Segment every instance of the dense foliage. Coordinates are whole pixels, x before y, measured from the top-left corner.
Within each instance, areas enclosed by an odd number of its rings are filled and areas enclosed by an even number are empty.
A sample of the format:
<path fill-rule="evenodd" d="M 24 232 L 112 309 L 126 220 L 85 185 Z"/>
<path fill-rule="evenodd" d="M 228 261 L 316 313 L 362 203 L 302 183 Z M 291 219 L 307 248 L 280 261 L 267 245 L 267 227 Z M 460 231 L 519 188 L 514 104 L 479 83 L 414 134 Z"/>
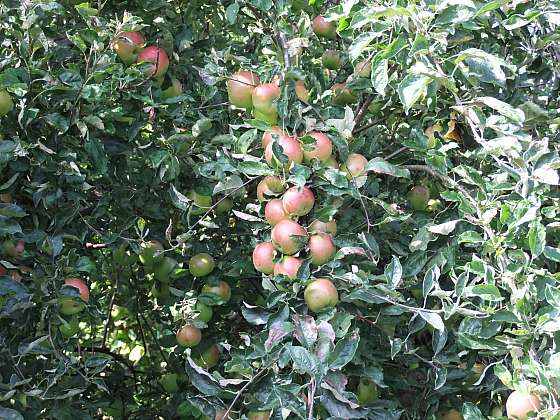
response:
<path fill-rule="evenodd" d="M 0 4 L 0 224 L 0 417 L 11 419 L 182 419 L 212 418 L 227 409 L 234 418 L 371 419 L 500 418 L 511 391 L 519 391 L 509 404 L 527 399 L 544 419 L 560 419 L 560 210 L 559 177 L 560 5 L 559 1 L 487 0 L 366 1 L 244 0 L 91 0 L 3 0 Z M 256 245 L 271 240 L 271 227 L 263 209 L 273 199 L 280 199 L 304 232 L 299 238 L 272 231 L 275 247 L 300 257 L 282 257 L 278 251 L 256 271 L 252 259 Z M 227 86 L 241 69 L 262 83 L 244 109 L 231 106 Z M 308 159 L 319 141 L 314 133 L 323 132 L 333 144 L 332 159 Z M 282 142 L 284 132 L 299 138 L 302 156 L 291 156 Z M 281 195 L 289 187 L 297 202 L 303 186 L 309 189 L 304 210 Z M 266 160 L 260 138 L 273 124 L 282 128 L 269 136 Z M 151 49 L 142 50 L 142 39 L 122 32 L 139 32 Z M 263 177 L 276 177 L 263 194 Z M 274 247 L 260 249 L 267 259 Z"/>

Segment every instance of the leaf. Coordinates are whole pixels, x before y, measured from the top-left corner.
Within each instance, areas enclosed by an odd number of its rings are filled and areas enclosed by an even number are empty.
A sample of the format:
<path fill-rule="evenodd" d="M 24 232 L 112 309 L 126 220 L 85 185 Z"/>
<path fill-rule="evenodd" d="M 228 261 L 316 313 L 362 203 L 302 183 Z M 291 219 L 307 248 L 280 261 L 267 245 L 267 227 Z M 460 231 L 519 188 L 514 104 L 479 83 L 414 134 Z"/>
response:
<path fill-rule="evenodd" d="M 519 109 L 515 108 L 508 104 L 495 98 L 491 97 L 479 97 L 474 100 L 481 102 L 509 119 L 513 122 L 519 124 L 523 124 L 525 117 L 523 112 Z"/>
<path fill-rule="evenodd" d="M 264 345 L 265 351 L 269 352 L 273 348 L 283 340 L 283 338 L 290 334 L 294 329 L 294 325 L 289 322 L 277 322 L 272 324 L 269 328 L 269 332 L 268 337 Z"/>
<path fill-rule="evenodd" d="M 348 188 L 349 185 L 348 180 L 345 174 L 337 169 L 328 168 L 325 169 L 323 174 L 324 178 L 328 181 L 334 186 L 338 188 L 344 188 L 342 189 Z"/>
<path fill-rule="evenodd" d="M 244 302 L 244 306 L 240 308 L 243 316 L 250 324 L 255 325 L 266 325 L 271 314 L 260 307 L 252 306 Z"/>
<path fill-rule="evenodd" d="M 418 314 L 431 325 L 435 328 L 441 331 L 445 331 L 445 326 L 439 314 L 422 310 L 418 310 Z"/>
<path fill-rule="evenodd" d="M 303 347 L 299 346 L 287 346 L 287 351 L 293 363 L 293 369 L 299 372 L 306 373 L 313 376 L 318 373 L 318 362 L 316 357 Z"/>
<path fill-rule="evenodd" d="M 240 7 L 238 3 L 236 2 L 232 2 L 226 9 L 226 18 L 229 24 L 231 25 L 235 24 Z"/>
<path fill-rule="evenodd" d="M 328 359 L 329 363 L 329 368 L 335 370 L 340 369 L 349 363 L 353 359 L 358 346 L 360 340 L 359 331 L 356 329 L 349 335 L 343 338 L 336 343 L 334 351 L 330 354 Z"/>
<path fill-rule="evenodd" d="M 188 209 L 190 200 L 184 195 L 177 190 L 174 185 L 171 185 L 168 191 L 170 195 L 173 205 L 181 210 L 185 211 Z"/>
<path fill-rule="evenodd" d="M 437 367 L 435 370 L 435 383 L 434 390 L 437 390 L 441 388 L 446 383 L 447 377 L 447 368 L 445 367 Z"/>
<path fill-rule="evenodd" d="M 485 300 L 490 301 L 494 301 L 494 302 L 503 300 L 499 290 L 496 286 L 492 285 L 477 285 L 472 288 L 472 294 L 480 297 Z"/>
<path fill-rule="evenodd" d="M 4 203 L 0 203 L 0 214 L 1 216 L 17 218 L 21 218 L 27 215 L 27 213 L 22 208 L 15 204 L 10 203 L 8 204 Z"/>
<path fill-rule="evenodd" d="M 295 327 L 294 336 L 304 347 L 309 348 L 315 343 L 318 337 L 318 331 L 317 326 L 313 317 L 306 315 L 301 316 L 298 314 L 294 314 L 292 317 Z"/>
<path fill-rule="evenodd" d="M 205 370 L 199 366 L 192 360 L 190 356 L 187 356 L 187 362 L 185 365 L 185 369 L 188 376 L 192 385 L 202 393 L 208 396 L 217 396 L 222 393 L 222 389 L 219 384 L 219 382 L 215 379 Z"/>
<path fill-rule="evenodd" d="M 367 33 L 362 33 L 355 38 L 352 43 L 348 50 L 350 60 L 353 61 L 359 57 L 363 51 L 373 40 L 379 36 L 379 33 L 375 32 L 365 32 Z"/>
<path fill-rule="evenodd" d="M 371 82 L 375 90 L 379 94 L 384 97 L 386 92 L 386 88 L 389 82 L 388 67 L 388 60 L 383 58 L 379 58 L 377 55 L 373 60 L 371 66 Z"/>
<path fill-rule="evenodd" d="M 374 158 L 368 162 L 365 168 L 365 171 L 371 171 L 377 173 L 398 177 L 410 178 L 410 171 L 407 169 L 402 169 L 388 162 L 381 158 Z"/>
<path fill-rule="evenodd" d="M 502 59 L 479 49 L 474 48 L 470 48 L 461 52 L 455 61 L 458 64 L 465 61 L 467 67 L 466 69 L 469 77 L 473 77 L 485 83 L 492 83 L 499 86 L 504 86 L 505 84 L 506 77 L 502 67 L 510 67 L 510 65 Z M 511 70 L 515 70 L 514 66 Z"/>
<path fill-rule="evenodd" d="M 275 172 L 266 164 L 262 162 L 252 161 L 243 161 L 238 164 L 238 170 L 243 173 L 250 176 L 254 176 L 271 175 Z"/>
<path fill-rule="evenodd" d="M 548 246 L 545 246 L 544 249 L 543 253 L 544 257 L 552 261 L 559 262 L 560 262 L 560 248 L 556 248 Z"/>
<path fill-rule="evenodd" d="M 426 76 L 414 74 L 408 74 L 401 82 L 398 86 L 398 90 L 399 98 L 404 107 L 406 115 L 410 109 L 422 96 L 426 94 L 427 85 L 431 82 L 431 78 Z"/>
<path fill-rule="evenodd" d="M 428 227 L 428 230 L 433 233 L 438 234 L 445 235 L 449 235 L 455 228 L 459 220 L 452 220 L 454 221 L 449 221 L 442 224 L 431 226 Z"/>
<path fill-rule="evenodd" d="M 4 420 L 24 420 L 24 418 L 22 414 L 17 411 L 13 409 L 0 407 L 0 418 Z"/>
<path fill-rule="evenodd" d="M 481 413 L 480 409 L 470 402 L 465 402 L 463 405 L 462 409 L 462 413 L 464 420 L 484 420 L 487 418 Z"/>
<path fill-rule="evenodd" d="M 396 256 L 393 256 L 390 264 L 386 266 L 384 274 L 386 279 L 389 286 L 393 289 L 397 288 L 401 281 L 403 272 L 401 264 L 399 260 Z"/>
<path fill-rule="evenodd" d="M 540 223 L 536 223 L 529 229 L 528 236 L 528 240 L 531 253 L 534 258 L 542 254 L 545 248 L 546 244 L 546 230 L 544 226 Z"/>
<path fill-rule="evenodd" d="M 212 120 L 208 118 L 202 118 L 198 120 L 197 120 L 195 124 L 193 125 L 192 130 L 192 134 L 195 138 L 199 136 L 206 131 L 210 130 L 212 127 Z"/>
<path fill-rule="evenodd" d="M 434 265 L 425 273 L 423 281 L 423 297 L 427 297 L 434 286 L 437 282 L 439 278 L 441 273 L 440 268 L 436 265 Z"/>

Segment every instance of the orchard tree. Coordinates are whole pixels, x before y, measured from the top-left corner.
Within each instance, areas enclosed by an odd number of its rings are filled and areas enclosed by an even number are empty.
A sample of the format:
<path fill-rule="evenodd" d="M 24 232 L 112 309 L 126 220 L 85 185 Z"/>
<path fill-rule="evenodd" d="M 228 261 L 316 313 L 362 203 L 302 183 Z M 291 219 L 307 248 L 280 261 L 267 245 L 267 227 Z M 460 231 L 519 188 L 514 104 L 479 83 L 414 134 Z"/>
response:
<path fill-rule="evenodd" d="M 0 419 L 411 419 L 560 418 L 560 208 L 559 179 L 560 3 L 556 0 L 365 1 L 285 0 L 164 1 L 2 0 L 0 8 Z"/>

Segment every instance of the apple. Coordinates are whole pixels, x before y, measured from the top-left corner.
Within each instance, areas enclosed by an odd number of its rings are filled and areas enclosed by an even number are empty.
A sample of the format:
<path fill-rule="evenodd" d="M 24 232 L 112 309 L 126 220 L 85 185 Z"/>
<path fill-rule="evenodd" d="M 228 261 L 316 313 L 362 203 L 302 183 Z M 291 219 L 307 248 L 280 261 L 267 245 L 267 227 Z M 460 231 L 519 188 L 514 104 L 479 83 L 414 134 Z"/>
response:
<path fill-rule="evenodd" d="M 265 209 L 265 217 L 269 224 L 273 227 L 281 221 L 289 219 L 289 215 L 285 210 L 283 205 L 283 201 L 280 199 L 272 199 L 266 204 Z"/>
<path fill-rule="evenodd" d="M 221 299 L 225 303 L 229 301 L 231 297 L 231 289 L 229 285 L 224 281 L 220 281 L 218 286 L 204 285 L 202 289 L 202 293 L 215 295 Z"/>
<path fill-rule="evenodd" d="M 330 235 L 326 233 L 318 233 L 311 235 L 308 245 L 312 263 L 317 266 L 322 265 L 330 261 L 334 256 L 336 252 L 336 248 Z"/>
<path fill-rule="evenodd" d="M 365 59 L 356 64 L 354 68 L 355 73 L 360 77 L 365 78 L 369 78 L 371 75 L 371 61 L 367 59 Z"/>
<path fill-rule="evenodd" d="M 303 147 L 303 152 L 304 160 L 309 161 L 316 159 L 322 162 L 327 162 L 331 157 L 333 148 L 331 139 L 325 134 L 320 132 L 312 132 L 307 134 L 315 139 L 315 143 L 312 145 L 307 145 Z"/>
<path fill-rule="evenodd" d="M 337 83 L 333 85 L 331 89 L 332 93 L 332 101 L 333 105 L 344 106 L 352 104 L 356 102 L 357 98 L 351 90 L 347 87 L 345 82 L 343 83 Z"/>
<path fill-rule="evenodd" d="M 125 64 L 129 65 L 133 63 L 137 60 L 137 55 L 141 50 L 145 43 L 144 37 L 138 32 L 121 32 L 116 37 L 112 44 L 112 48 L 119 57 Z"/>
<path fill-rule="evenodd" d="M 179 389 L 177 382 L 178 375 L 174 373 L 165 373 L 159 380 L 159 382 L 163 388 L 167 393 L 172 394 L 178 391 Z"/>
<path fill-rule="evenodd" d="M 58 328 L 61 333 L 65 338 L 69 338 L 77 334 L 79 330 L 79 321 L 76 317 L 72 317 L 68 322 L 65 318 L 60 318 L 62 323 L 61 324 Z"/>
<path fill-rule="evenodd" d="M 291 137 L 284 134 L 279 137 L 278 143 L 284 155 L 288 157 L 288 162 L 284 165 L 284 169 L 288 169 L 293 161 L 299 165 L 303 160 L 303 151 L 299 140 L 295 137 Z M 267 145 L 265 152 L 265 159 L 272 167 L 280 167 L 282 166 L 279 160 L 274 154 L 273 148 L 273 144 L 272 142 Z"/>
<path fill-rule="evenodd" d="M 161 261 L 157 263 L 155 267 L 154 274 L 157 280 L 161 282 L 168 282 L 171 274 L 175 268 L 179 264 L 176 260 L 170 257 L 164 257 Z"/>
<path fill-rule="evenodd" d="M 89 300 L 90 295 L 88 286 L 82 279 L 76 278 L 69 278 L 64 281 L 65 285 L 71 286 L 77 288 L 79 292 L 82 302 L 76 301 L 70 297 L 63 297 L 60 302 L 61 306 L 60 312 L 65 315 L 73 315 L 82 311 L 85 307 L 83 302 L 87 303 Z"/>
<path fill-rule="evenodd" d="M 270 411 L 248 411 L 247 416 L 248 420 L 269 420 L 270 418 Z"/>
<path fill-rule="evenodd" d="M 178 96 L 182 94 L 183 90 L 183 85 L 178 79 L 174 78 L 171 81 L 171 85 L 166 89 L 162 91 L 162 93 L 161 98 L 166 99 Z"/>
<path fill-rule="evenodd" d="M 273 83 L 265 83 L 255 87 L 252 93 L 252 102 L 254 110 L 254 117 L 259 120 L 269 123 L 271 125 L 276 125 L 278 116 L 275 101 L 280 98 L 281 92 L 279 87 Z"/>
<path fill-rule="evenodd" d="M 316 16 L 312 22 L 312 27 L 313 31 L 317 37 L 322 38 L 333 40 L 336 39 L 336 23 L 327 21 L 323 16 Z"/>
<path fill-rule="evenodd" d="M 513 391 L 508 397 L 506 404 L 506 410 L 508 418 L 513 418 L 519 420 L 527 420 L 530 412 L 538 413 L 538 412 L 542 406 L 542 402 L 538 396 L 530 394 L 526 392 L 518 391 Z"/>
<path fill-rule="evenodd" d="M 186 347 L 193 347 L 197 346 L 200 342 L 202 337 L 201 331 L 197 327 L 190 325 L 186 325 L 177 331 L 176 336 L 177 343 L 181 346 Z"/>
<path fill-rule="evenodd" d="M 0 264 L 0 276 L 2 276 L 7 275 L 8 271 L 4 266 Z"/>
<path fill-rule="evenodd" d="M 261 242 L 255 246 L 252 257 L 253 264 L 256 270 L 265 274 L 272 274 L 275 269 L 275 265 L 273 261 L 274 255 L 274 245 L 270 242 Z"/>
<path fill-rule="evenodd" d="M 12 196 L 11 193 L 4 193 L 0 194 L 0 202 L 8 204 L 13 203 L 14 201 Z"/>
<path fill-rule="evenodd" d="M 265 176 L 259 183 L 257 186 L 257 197 L 260 202 L 266 201 L 268 198 L 268 196 L 273 196 L 278 194 L 284 191 L 284 184 L 280 178 L 276 176 Z"/>
<path fill-rule="evenodd" d="M 230 103 L 236 107 L 249 110 L 253 108 L 252 97 L 252 93 L 256 86 L 260 84 L 260 80 L 255 74 L 250 71 L 240 70 L 229 78 L 227 82 L 227 90 Z"/>
<path fill-rule="evenodd" d="M 154 63 L 149 66 L 147 72 L 146 70 L 146 75 L 156 78 L 160 78 L 166 73 L 169 66 L 169 58 L 165 50 L 159 47 L 155 46 L 148 46 L 138 53 L 137 60 L 138 63 Z"/>
<path fill-rule="evenodd" d="M 422 211 L 426 210 L 430 197 L 430 193 L 429 189 L 424 186 L 414 186 L 408 194 L 409 203 L 413 210 L 418 211 Z"/>
<path fill-rule="evenodd" d="M 334 219 L 327 222 L 323 222 L 319 220 L 314 220 L 309 227 L 309 231 L 312 233 L 321 233 L 319 232 L 327 233 L 331 235 L 336 235 L 337 229 L 337 223 Z"/>
<path fill-rule="evenodd" d="M 297 274 L 300 267 L 302 263 L 302 260 L 298 258 L 291 256 L 287 255 L 282 258 L 282 260 L 274 265 L 274 276 L 282 275 L 287 276 L 291 281 L 297 279 Z"/>
<path fill-rule="evenodd" d="M 217 410 L 216 413 L 214 420 L 232 420 L 235 418 L 232 412 L 231 411 L 226 415 L 227 409 L 220 409 L 222 410 Z"/>
<path fill-rule="evenodd" d="M 229 213 L 231 209 L 232 209 L 234 204 L 232 200 L 231 199 L 226 197 L 226 198 L 221 199 L 216 205 L 215 210 L 216 214 L 225 214 Z"/>
<path fill-rule="evenodd" d="M 193 189 L 187 193 L 187 197 L 194 202 L 195 208 L 192 209 L 191 212 L 196 215 L 205 214 L 209 209 L 212 205 L 212 199 L 211 195 L 207 195 L 199 192 Z"/>
<path fill-rule="evenodd" d="M 215 262 L 212 256 L 206 253 L 199 253 L 191 258 L 189 261 L 189 270 L 191 274 L 195 277 L 203 277 L 211 273 L 215 267 Z"/>
<path fill-rule="evenodd" d="M 492 408 L 490 412 L 490 416 L 495 417 L 502 417 L 503 415 L 503 407 L 501 406 L 496 406 Z"/>
<path fill-rule="evenodd" d="M 349 155 L 347 159 L 342 168 L 347 174 L 348 178 L 358 177 L 364 174 L 365 170 L 368 160 L 361 154 L 354 153 Z"/>
<path fill-rule="evenodd" d="M 309 101 L 309 97 L 310 95 L 308 89 L 307 89 L 303 80 L 299 80 L 295 82 L 295 92 L 298 99 L 306 103 L 310 102 Z"/>
<path fill-rule="evenodd" d="M 15 243 L 11 240 L 7 240 L 3 242 L 2 248 L 3 254 L 8 257 L 15 258 L 20 258 L 25 250 L 25 245 L 24 241 L 20 240 Z"/>
<path fill-rule="evenodd" d="M 208 323 L 211 319 L 213 315 L 213 309 L 200 301 L 196 301 L 195 309 L 198 313 L 198 315 L 197 319 L 203 322 Z"/>
<path fill-rule="evenodd" d="M 277 134 L 279 137 L 286 134 L 280 127 L 276 126 L 265 131 L 262 137 L 262 141 L 261 142 L 263 149 L 267 149 L 266 148 L 273 140 L 273 134 Z"/>
<path fill-rule="evenodd" d="M 307 233 L 305 229 L 295 221 L 289 220 L 282 220 L 273 227 L 271 234 L 271 238 L 273 243 L 276 248 L 286 255 L 292 255 L 304 248 L 307 241 Z"/>
<path fill-rule="evenodd" d="M 374 401 L 378 399 L 378 391 L 376 385 L 370 380 L 366 378 L 361 378 L 357 390 L 357 396 L 359 404 L 363 406 L 367 405 Z"/>
<path fill-rule="evenodd" d="M 300 189 L 294 186 L 288 189 L 284 194 L 282 198 L 283 207 L 287 214 L 291 216 L 303 216 L 308 214 L 313 208 L 315 201 L 314 195 L 310 188 L 306 186 Z"/>
<path fill-rule="evenodd" d="M 338 51 L 334 50 L 326 50 L 322 56 L 322 64 L 324 68 L 331 70 L 338 70 L 341 66 L 342 60 Z"/>
<path fill-rule="evenodd" d="M 152 286 L 151 291 L 151 295 L 156 298 L 159 304 L 163 305 L 167 303 L 170 297 L 170 291 L 168 282 L 163 282 L 155 281 Z"/>
<path fill-rule="evenodd" d="M 214 367 L 218 364 L 221 354 L 221 353 L 217 345 L 214 344 L 200 353 L 197 357 L 193 357 L 193 361 L 198 365 L 206 369 L 210 369 Z"/>
<path fill-rule="evenodd" d="M 319 278 L 308 284 L 304 292 L 304 300 L 311 311 L 316 313 L 328 308 L 334 307 L 338 302 L 338 293 L 334 284 L 328 278 Z"/>
<path fill-rule="evenodd" d="M 164 248 L 160 241 L 153 240 L 146 242 L 142 242 L 140 246 L 141 250 L 139 257 L 140 262 L 146 265 L 150 265 L 155 262 L 163 260 L 163 254 Z"/>
<path fill-rule="evenodd" d="M 14 105 L 14 104 L 9 93 L 8 92 L 4 90 L 0 90 L 0 117 L 1 117 L 5 115 L 13 109 Z"/>
<path fill-rule="evenodd" d="M 440 420 L 463 420 L 463 417 L 461 413 L 455 409 L 451 409 L 447 411 L 442 413 L 440 417 Z"/>

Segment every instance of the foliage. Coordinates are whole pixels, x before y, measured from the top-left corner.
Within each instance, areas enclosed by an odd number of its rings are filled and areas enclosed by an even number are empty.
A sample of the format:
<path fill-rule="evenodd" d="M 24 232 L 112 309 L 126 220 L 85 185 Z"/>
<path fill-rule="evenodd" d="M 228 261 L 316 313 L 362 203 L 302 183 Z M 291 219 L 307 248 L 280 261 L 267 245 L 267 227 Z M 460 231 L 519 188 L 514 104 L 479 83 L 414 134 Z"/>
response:
<path fill-rule="evenodd" d="M 0 236 L 26 245 L 22 255 L 4 250 L 0 280 L 0 417 L 13 419 L 166 418 L 213 418 L 216 410 L 229 409 L 242 416 L 252 410 L 272 411 L 272 418 L 314 418 L 429 419 L 454 406 L 467 419 L 487 419 L 493 407 L 503 405 L 511 389 L 529 390 L 543 399 L 542 417 L 557 418 L 560 401 L 559 182 L 559 3 L 555 1 L 396 1 L 390 4 L 353 0 L 334 2 L 293 0 L 149 1 L 3 0 L 0 5 L 0 88 L 11 95 L 15 108 L 0 118 Z M 278 174 L 290 185 L 312 187 L 316 205 L 304 221 L 337 219 L 335 259 L 317 268 L 304 261 L 295 280 L 257 274 L 250 260 L 254 246 L 271 235 L 255 190 L 260 179 L 275 172 L 262 158 L 261 135 L 270 126 L 227 104 L 226 78 L 240 69 L 251 69 L 264 83 L 280 76 L 279 125 L 308 143 L 314 143 L 304 133 L 314 130 L 328 132 L 340 163 L 352 152 L 367 157 L 366 174 L 348 179 L 343 169 L 323 168 L 316 162 L 300 164 Z M 119 32 L 137 30 L 169 53 L 170 69 L 163 82 L 145 77 L 146 64 L 124 65 L 110 46 Z M 304 286 L 317 277 L 328 277 L 336 284 L 340 300 L 336 307 L 314 314 L 304 304 Z M 59 312 L 65 298 L 79 302 L 78 289 L 64 285 L 64 278 L 85 278 L 91 293 L 86 309 L 70 317 Z M 191 350 L 177 345 L 175 334 L 187 321 L 202 329 L 202 342 Z M 212 255 L 217 265 L 208 277 L 196 278 L 189 271 L 189 258 L 202 252 Z M 316 38 L 310 24 L 317 14 L 337 23 L 337 39 Z M 431 199 L 425 211 L 411 209 L 408 192 L 419 184 L 429 188 Z M 364 378 L 376 384 L 379 398 L 359 405 L 356 389 Z M 321 56 L 332 48 L 343 54 L 342 68 L 331 72 L 321 68 Z M 332 98 L 332 85 L 346 82 L 357 102 L 344 106 Z M 158 269 L 162 255 L 146 256 L 145 245 L 150 239 L 162 242 L 169 265 Z M 171 85 L 171 76 L 182 81 L 183 93 L 170 99 L 161 93 Z M 293 86 L 302 79 L 310 92 L 309 104 L 297 99 Z M 371 61 L 371 76 L 358 78 L 353 66 L 365 59 Z M 231 300 L 211 292 L 222 280 L 232 288 Z M 214 197 L 212 206 L 194 204 L 194 194 Z M 210 321 L 197 318 L 203 304 L 211 306 Z M 224 199 L 232 199 L 233 210 L 217 211 Z M 216 367 L 210 365 L 218 343 L 220 358 Z"/>

